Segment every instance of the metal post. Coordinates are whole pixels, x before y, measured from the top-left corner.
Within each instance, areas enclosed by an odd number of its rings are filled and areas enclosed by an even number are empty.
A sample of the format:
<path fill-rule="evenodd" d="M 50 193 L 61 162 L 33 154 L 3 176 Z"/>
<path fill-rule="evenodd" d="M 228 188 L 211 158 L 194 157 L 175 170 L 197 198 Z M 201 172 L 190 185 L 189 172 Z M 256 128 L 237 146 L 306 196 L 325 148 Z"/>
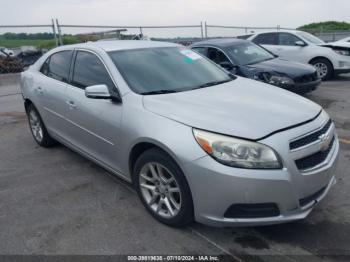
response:
<path fill-rule="evenodd" d="M 62 36 L 62 34 L 60 26 L 57 17 L 56 19 L 56 23 L 58 34 L 59 44 L 62 45 L 63 45 Z"/>
<path fill-rule="evenodd" d="M 208 38 L 207 25 L 206 21 L 204 22 L 205 30 L 205 38 Z"/>
<path fill-rule="evenodd" d="M 55 42 L 56 48 L 58 45 L 58 41 L 57 37 L 56 32 L 54 21 L 54 19 L 52 19 L 52 28 Z"/>
<path fill-rule="evenodd" d="M 277 31 L 281 30 L 280 29 L 280 25 L 277 25 Z"/>
<path fill-rule="evenodd" d="M 139 29 L 140 29 L 140 33 L 142 37 L 143 35 L 143 31 L 141 25 Z"/>
<path fill-rule="evenodd" d="M 203 27 L 203 22 L 200 23 L 201 33 L 201 38 L 203 39 L 204 38 Z"/>

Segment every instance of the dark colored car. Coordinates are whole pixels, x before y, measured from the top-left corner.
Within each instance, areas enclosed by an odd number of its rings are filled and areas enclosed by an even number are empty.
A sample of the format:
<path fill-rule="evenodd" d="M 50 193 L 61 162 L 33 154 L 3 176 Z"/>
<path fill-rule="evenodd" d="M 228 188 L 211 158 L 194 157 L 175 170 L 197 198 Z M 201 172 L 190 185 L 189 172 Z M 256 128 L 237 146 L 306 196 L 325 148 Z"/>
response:
<path fill-rule="evenodd" d="M 218 64 L 233 74 L 265 82 L 288 90 L 300 94 L 309 92 L 316 89 L 321 82 L 316 70 L 312 66 L 295 62 L 284 60 L 279 58 L 275 55 L 263 48 L 249 41 L 241 39 L 213 39 L 195 43 L 190 48 L 207 57 L 214 62 Z"/>

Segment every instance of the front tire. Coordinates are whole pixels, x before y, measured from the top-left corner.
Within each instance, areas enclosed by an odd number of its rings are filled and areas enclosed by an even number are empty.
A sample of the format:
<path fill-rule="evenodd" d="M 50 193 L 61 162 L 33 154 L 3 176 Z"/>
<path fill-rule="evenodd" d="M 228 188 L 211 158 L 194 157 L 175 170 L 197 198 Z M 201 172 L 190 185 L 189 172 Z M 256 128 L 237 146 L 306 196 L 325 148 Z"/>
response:
<path fill-rule="evenodd" d="M 138 194 L 143 204 L 151 215 L 159 221 L 167 225 L 179 227 L 187 225 L 193 221 L 193 203 L 190 189 L 183 173 L 173 159 L 163 151 L 157 148 L 153 148 L 144 152 L 137 160 L 134 167 L 133 176 L 133 180 Z"/>
<path fill-rule="evenodd" d="M 328 80 L 333 77 L 334 73 L 334 71 L 332 63 L 328 60 L 324 58 L 316 58 L 311 61 L 310 64 L 314 66 L 317 71 L 318 75 L 322 80 L 323 81 Z"/>
<path fill-rule="evenodd" d="M 45 147 L 50 147 L 56 144 L 57 142 L 49 135 L 40 115 L 38 111 L 33 104 L 30 104 L 26 109 L 26 111 L 30 128 L 32 134 L 34 139 L 40 146 Z"/>

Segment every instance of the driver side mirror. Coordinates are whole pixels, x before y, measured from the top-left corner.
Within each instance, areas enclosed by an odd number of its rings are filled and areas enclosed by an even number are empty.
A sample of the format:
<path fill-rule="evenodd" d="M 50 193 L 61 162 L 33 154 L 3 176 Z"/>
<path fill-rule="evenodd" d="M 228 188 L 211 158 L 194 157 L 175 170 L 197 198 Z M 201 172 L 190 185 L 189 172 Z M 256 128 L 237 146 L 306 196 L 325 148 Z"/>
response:
<path fill-rule="evenodd" d="M 100 84 L 102 85 L 97 85 L 89 86 L 85 88 L 85 95 L 87 98 L 96 99 L 108 99 L 112 98 L 107 86 L 104 84 Z"/>
<path fill-rule="evenodd" d="M 230 73 L 235 74 L 237 70 L 237 67 L 231 63 L 227 61 L 223 62 L 222 61 L 219 65 L 223 68 L 230 72 Z"/>
<path fill-rule="evenodd" d="M 233 65 L 229 62 L 225 61 L 226 62 L 220 62 L 219 65 L 225 69 L 230 71 L 231 70 L 233 69 Z"/>
<path fill-rule="evenodd" d="M 295 44 L 297 46 L 303 47 L 307 45 L 305 42 L 301 41 L 296 41 Z"/>

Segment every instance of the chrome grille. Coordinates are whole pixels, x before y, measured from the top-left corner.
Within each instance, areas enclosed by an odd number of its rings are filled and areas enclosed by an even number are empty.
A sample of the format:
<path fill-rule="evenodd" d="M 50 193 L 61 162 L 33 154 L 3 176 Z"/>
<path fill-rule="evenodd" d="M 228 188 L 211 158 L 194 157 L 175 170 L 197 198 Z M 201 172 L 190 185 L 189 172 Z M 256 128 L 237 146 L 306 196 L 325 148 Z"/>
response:
<path fill-rule="evenodd" d="M 294 141 L 293 141 L 289 144 L 290 150 L 294 150 L 301 147 L 305 146 L 314 142 L 318 140 L 321 135 L 326 134 L 330 127 L 332 123 L 332 122 L 330 119 L 321 129 L 315 132 L 301 138 Z"/>
<path fill-rule="evenodd" d="M 334 135 L 327 149 L 323 151 L 320 151 L 318 152 L 303 158 L 296 160 L 295 163 L 298 169 L 301 170 L 306 170 L 314 167 L 321 164 L 322 163 L 326 160 L 330 152 L 333 147 L 335 139 L 335 137 Z"/>

